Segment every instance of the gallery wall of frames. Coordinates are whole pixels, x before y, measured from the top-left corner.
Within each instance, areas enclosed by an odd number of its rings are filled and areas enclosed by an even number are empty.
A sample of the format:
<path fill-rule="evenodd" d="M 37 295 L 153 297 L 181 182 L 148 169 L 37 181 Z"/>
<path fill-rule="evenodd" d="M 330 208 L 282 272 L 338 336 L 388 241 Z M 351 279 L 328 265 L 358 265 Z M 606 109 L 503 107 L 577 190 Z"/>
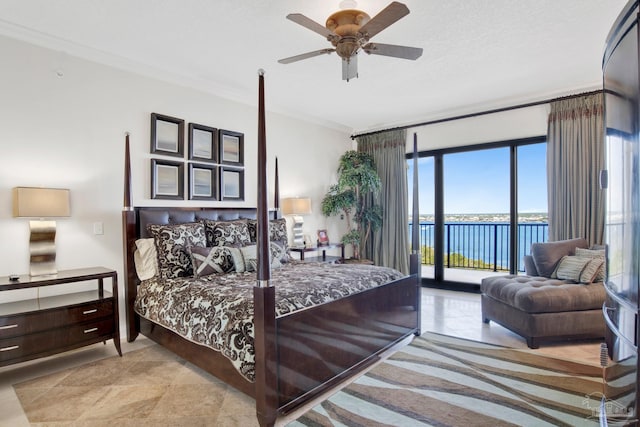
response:
<path fill-rule="evenodd" d="M 151 148 L 151 199 L 179 200 L 244 201 L 244 133 L 228 130 L 190 122 L 186 130 L 187 142 L 185 147 L 185 120 L 156 113 L 151 113 Z M 187 183 L 187 191 L 185 195 L 185 179 Z"/>

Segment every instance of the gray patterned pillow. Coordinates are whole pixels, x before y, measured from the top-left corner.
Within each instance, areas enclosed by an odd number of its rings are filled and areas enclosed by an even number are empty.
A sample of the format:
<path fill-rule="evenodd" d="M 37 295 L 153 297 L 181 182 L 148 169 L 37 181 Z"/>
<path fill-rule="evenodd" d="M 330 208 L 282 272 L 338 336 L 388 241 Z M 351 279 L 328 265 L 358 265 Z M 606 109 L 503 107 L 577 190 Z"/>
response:
<path fill-rule="evenodd" d="M 280 261 L 280 263 L 286 263 L 290 261 L 290 255 L 286 248 L 287 248 L 286 242 L 280 241 L 270 241 L 270 253 L 271 257 Z"/>
<path fill-rule="evenodd" d="M 278 219 L 270 220 L 269 225 L 269 233 L 270 241 L 284 242 L 285 246 L 285 250 L 289 251 L 288 250 L 288 239 L 286 219 L 284 218 L 280 218 Z M 257 240 L 257 220 L 248 220 L 247 223 L 250 236 L 250 241 L 254 244 Z"/>
<path fill-rule="evenodd" d="M 247 220 L 221 221 L 206 220 L 203 220 L 206 230 L 207 246 L 228 246 L 232 245 L 239 246 L 243 246 L 251 243 Z"/>
<path fill-rule="evenodd" d="M 280 219 L 271 220 L 269 225 L 270 239 L 273 242 L 284 242 L 285 246 L 284 245 L 285 250 L 288 250 L 288 243 L 287 226 L 285 218 L 278 218 Z"/>
<path fill-rule="evenodd" d="M 158 264 L 159 274 L 161 278 L 171 278 L 192 276 L 193 272 L 188 247 L 193 246 L 206 247 L 206 242 L 205 229 L 203 223 L 185 223 L 187 224 L 163 225 L 152 224 L 147 227 L 149 233 L 153 236 L 158 256 Z"/>
<path fill-rule="evenodd" d="M 236 248 L 222 246 L 208 247 L 199 247 L 193 246 L 189 248 L 190 252 L 194 276 L 199 277 L 215 274 L 222 274 L 236 271 L 236 265 L 238 258 L 242 263 L 242 256 L 240 250 Z"/>

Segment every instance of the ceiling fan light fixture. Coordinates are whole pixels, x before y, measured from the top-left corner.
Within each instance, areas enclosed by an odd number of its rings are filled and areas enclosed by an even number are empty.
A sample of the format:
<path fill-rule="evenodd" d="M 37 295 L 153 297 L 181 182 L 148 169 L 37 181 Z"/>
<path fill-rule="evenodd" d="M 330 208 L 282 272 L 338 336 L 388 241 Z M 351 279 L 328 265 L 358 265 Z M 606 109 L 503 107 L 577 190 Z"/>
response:
<path fill-rule="evenodd" d="M 336 52 L 340 57 L 344 59 L 348 59 L 357 54 L 358 50 L 360 49 L 361 45 L 358 40 L 354 37 L 342 37 L 336 45 Z"/>
<path fill-rule="evenodd" d="M 357 6 L 357 1 L 353 0 L 342 0 L 339 4 L 339 8 L 342 9 L 355 9 Z"/>
<path fill-rule="evenodd" d="M 368 43 L 371 38 L 410 13 L 406 5 L 397 1 L 392 2 L 372 18 L 366 13 L 355 8 L 355 1 L 344 0 L 340 3 L 340 7 L 351 7 L 334 13 L 328 17 L 324 26 L 300 13 L 293 13 L 286 15 L 288 19 L 324 37 L 332 44 L 333 48 L 318 50 L 278 60 L 279 63 L 287 64 L 329 53 L 336 52 L 342 60 L 343 72 L 343 80 L 349 81 L 350 79 L 358 77 L 357 66 L 357 53 L 362 50 L 369 54 L 414 60 L 422 55 L 422 48 L 376 43 Z"/>
<path fill-rule="evenodd" d="M 366 13 L 360 10 L 354 9 L 346 9 L 334 13 L 327 18 L 325 25 L 327 29 L 342 37 L 347 36 L 355 36 L 363 25 L 370 21 L 370 16 Z"/>

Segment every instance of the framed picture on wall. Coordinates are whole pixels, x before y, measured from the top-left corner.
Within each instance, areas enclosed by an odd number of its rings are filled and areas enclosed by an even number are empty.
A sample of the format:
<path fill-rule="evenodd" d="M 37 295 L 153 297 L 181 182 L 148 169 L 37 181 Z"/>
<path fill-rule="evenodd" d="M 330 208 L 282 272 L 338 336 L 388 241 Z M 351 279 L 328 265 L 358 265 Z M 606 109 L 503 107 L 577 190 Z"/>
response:
<path fill-rule="evenodd" d="M 244 134 L 242 133 L 225 130 L 220 129 L 219 132 L 219 143 L 220 163 L 225 165 L 242 166 L 244 165 L 244 154 L 243 150 L 244 140 Z"/>
<path fill-rule="evenodd" d="M 210 165 L 203 165 L 191 163 L 189 165 L 189 200 L 218 200 L 217 195 L 218 191 L 217 186 L 217 167 Z"/>
<path fill-rule="evenodd" d="M 155 154 L 175 156 L 180 157 L 184 157 L 184 120 L 177 118 L 155 113 L 151 113 L 151 145 L 150 152 Z"/>
<path fill-rule="evenodd" d="M 184 200 L 184 163 L 157 159 L 151 159 L 151 199 L 157 199 Z"/>
<path fill-rule="evenodd" d="M 189 123 L 188 132 L 189 150 L 188 159 L 205 162 L 217 163 L 218 156 L 217 141 L 217 129 L 215 128 L 193 123 Z"/>
<path fill-rule="evenodd" d="M 222 167 L 221 170 L 220 184 L 221 190 L 221 200 L 227 200 L 244 201 L 244 170 Z"/>

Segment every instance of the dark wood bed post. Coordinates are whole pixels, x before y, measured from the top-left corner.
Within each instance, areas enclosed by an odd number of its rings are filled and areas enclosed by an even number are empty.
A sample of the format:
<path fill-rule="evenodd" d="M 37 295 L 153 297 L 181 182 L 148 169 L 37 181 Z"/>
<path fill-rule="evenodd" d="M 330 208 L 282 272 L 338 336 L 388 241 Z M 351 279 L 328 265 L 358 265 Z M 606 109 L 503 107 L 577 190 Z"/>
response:
<path fill-rule="evenodd" d="M 276 156 L 275 161 L 275 169 L 274 192 L 274 200 L 275 218 L 280 218 L 280 207 L 279 184 L 279 178 L 278 163 L 278 159 Z"/>
<path fill-rule="evenodd" d="M 270 283 L 271 276 L 269 246 L 269 218 L 268 201 L 266 139 L 264 89 L 264 71 L 259 69 L 258 147 L 258 175 L 257 179 L 258 191 L 257 216 L 257 277 L 254 293 L 255 376 L 256 408 L 258 420 L 261 426 L 271 426 L 275 424 L 278 412 L 277 367 L 276 327 L 275 306 L 275 289 Z"/>
<path fill-rule="evenodd" d="M 124 260 L 125 282 L 127 284 L 137 280 L 135 275 L 133 247 L 134 243 L 132 240 L 136 233 L 135 226 L 135 213 L 133 208 L 131 186 L 131 174 L 129 133 L 127 131 L 125 139 L 124 191 L 122 217 L 123 231 L 123 252 L 125 255 Z M 129 292 L 129 286 L 125 286 L 125 292 L 127 328 L 127 338 L 128 342 L 133 342 L 137 337 L 139 328 L 137 325 L 138 320 L 133 310 L 135 295 Z"/>
<path fill-rule="evenodd" d="M 419 193 L 418 189 L 419 185 L 418 164 L 417 137 L 417 133 L 414 133 L 413 144 L 413 189 L 412 212 L 412 249 L 410 257 L 410 273 L 416 275 L 418 290 L 418 296 L 417 325 L 418 329 L 415 334 L 417 336 L 421 335 L 421 306 L 420 302 L 421 276 L 421 251 L 419 233 Z"/>

